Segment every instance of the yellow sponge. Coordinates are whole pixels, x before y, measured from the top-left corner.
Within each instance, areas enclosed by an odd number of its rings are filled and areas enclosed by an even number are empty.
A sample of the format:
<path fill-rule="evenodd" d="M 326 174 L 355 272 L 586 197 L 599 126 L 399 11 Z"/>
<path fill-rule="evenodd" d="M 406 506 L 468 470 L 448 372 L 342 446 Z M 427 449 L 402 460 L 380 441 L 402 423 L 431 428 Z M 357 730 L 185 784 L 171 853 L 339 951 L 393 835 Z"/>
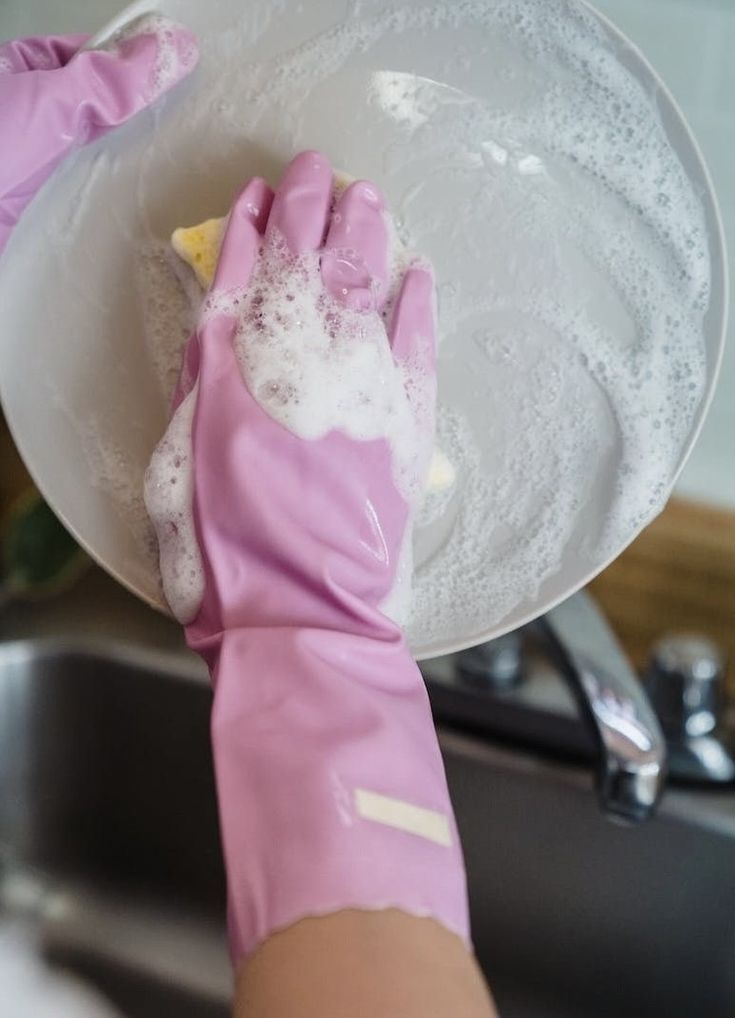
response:
<path fill-rule="evenodd" d="M 224 230 L 225 217 L 209 219 L 194 226 L 177 228 L 172 234 L 171 243 L 176 254 L 191 267 L 203 289 L 208 290 L 213 280 Z"/>

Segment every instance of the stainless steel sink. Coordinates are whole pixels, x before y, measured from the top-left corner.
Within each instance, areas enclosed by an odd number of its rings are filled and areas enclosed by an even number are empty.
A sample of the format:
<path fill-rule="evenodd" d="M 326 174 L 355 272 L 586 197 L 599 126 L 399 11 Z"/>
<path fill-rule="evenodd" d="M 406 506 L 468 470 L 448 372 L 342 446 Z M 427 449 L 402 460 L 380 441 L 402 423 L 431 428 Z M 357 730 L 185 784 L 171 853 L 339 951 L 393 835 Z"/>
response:
<path fill-rule="evenodd" d="M 0 786 L 1 908 L 22 913 L 40 930 L 49 961 L 72 968 L 102 989 L 129 1018 L 226 1016 L 230 989 L 223 916 L 224 886 L 208 740 L 209 687 L 199 663 L 180 651 L 127 646 L 105 639 L 47 637 L 0 643 Z M 657 818 L 635 830 L 613 825 L 598 813 L 588 768 L 548 760 L 442 728 L 441 739 L 468 866 L 475 945 L 505 1018 L 730 1018 L 735 1012 L 735 793 L 667 792 Z"/>

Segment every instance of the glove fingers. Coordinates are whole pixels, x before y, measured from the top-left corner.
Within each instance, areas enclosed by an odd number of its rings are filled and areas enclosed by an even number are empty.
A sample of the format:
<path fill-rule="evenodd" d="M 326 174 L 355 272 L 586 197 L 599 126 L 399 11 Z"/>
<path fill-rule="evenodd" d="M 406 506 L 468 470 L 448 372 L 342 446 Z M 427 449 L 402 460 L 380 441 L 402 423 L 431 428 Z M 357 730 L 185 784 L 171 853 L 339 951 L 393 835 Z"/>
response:
<path fill-rule="evenodd" d="M 273 191 L 262 178 L 253 178 L 242 191 L 234 203 L 228 218 L 215 273 L 212 290 L 230 290 L 247 286 L 254 267 L 273 202 Z"/>
<path fill-rule="evenodd" d="M 385 300 L 388 269 L 388 237 L 383 198 L 377 188 L 365 181 L 357 181 L 348 187 L 337 203 L 333 213 L 321 265 L 322 277 L 327 290 L 336 298 L 348 306 L 358 310 L 372 310 L 381 308 Z"/>
<path fill-rule="evenodd" d="M 276 192 L 266 232 L 267 239 L 271 239 L 275 233 L 282 235 L 292 253 L 296 254 L 318 249 L 322 244 L 325 234 L 332 190 L 332 171 L 330 163 L 324 155 L 315 151 L 308 150 L 296 156 L 289 165 Z"/>
<path fill-rule="evenodd" d="M 215 319 L 194 333 L 185 350 L 178 387 L 174 402 L 174 409 L 193 386 L 203 365 L 209 375 L 219 375 L 218 386 L 223 386 L 220 369 L 232 355 L 232 331 L 235 326 L 236 304 L 239 299 L 232 291 L 240 291 L 248 285 L 257 258 L 273 200 L 273 192 L 262 178 L 252 178 L 240 193 L 233 205 L 227 220 L 210 294 L 214 295 L 213 310 L 217 308 Z M 232 294 L 218 307 L 217 294 Z"/>
<path fill-rule="evenodd" d="M 407 270 L 394 306 L 389 333 L 394 358 L 399 363 L 411 360 L 418 369 L 434 374 L 436 359 L 436 300 L 433 274 L 428 266 L 414 265 Z"/>
<path fill-rule="evenodd" d="M 34 37 L 8 42 L 0 46 L 0 73 L 17 73 L 36 70 L 51 70 L 64 66 L 86 41 L 90 36 L 83 34 L 70 34 L 57 36 Z"/>

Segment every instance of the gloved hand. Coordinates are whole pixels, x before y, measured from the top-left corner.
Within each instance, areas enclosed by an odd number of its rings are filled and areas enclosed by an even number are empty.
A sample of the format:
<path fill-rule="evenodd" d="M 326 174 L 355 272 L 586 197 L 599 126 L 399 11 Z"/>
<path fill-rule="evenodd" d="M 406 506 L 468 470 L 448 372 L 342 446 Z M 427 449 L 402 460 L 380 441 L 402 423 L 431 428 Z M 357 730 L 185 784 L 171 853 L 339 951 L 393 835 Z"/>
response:
<path fill-rule="evenodd" d="M 25 39 L 0 45 L 0 253 L 25 207 L 70 149 L 96 138 L 132 117 L 189 73 L 197 63 L 197 45 L 190 31 L 161 18 L 147 19 L 131 26 L 140 32 L 120 40 L 111 50 L 79 51 L 87 36 L 77 35 Z"/>
<path fill-rule="evenodd" d="M 347 188 L 330 216 L 332 170 L 324 155 L 305 151 L 291 163 L 274 198 L 264 181 L 252 180 L 232 208 L 206 313 L 187 350 L 177 411 L 148 471 L 146 500 L 159 537 L 164 578 L 186 561 L 186 504 L 192 492 L 185 484 L 177 507 L 165 493 L 170 466 L 187 457 L 181 435 L 193 420 L 193 517 L 203 565 L 203 588 L 185 608 L 188 643 L 209 663 L 214 687 L 212 738 L 226 871 L 232 955 L 237 963 L 271 933 L 304 917 L 348 909 L 398 908 L 414 915 L 434 917 L 466 940 L 468 923 L 463 861 L 426 692 L 401 630 L 379 610 L 394 582 L 411 508 L 430 454 L 433 427 L 435 328 L 433 278 L 427 266 L 410 266 L 391 307 L 387 306 L 388 241 L 383 202 L 375 187 L 360 181 Z M 334 357 L 346 354 L 340 329 L 355 330 L 354 342 L 377 343 L 392 371 L 407 369 L 406 378 L 426 381 L 423 399 L 409 393 L 414 422 L 426 439 L 426 453 L 413 461 L 414 477 L 398 476 L 395 452 L 385 437 L 352 437 L 342 429 L 302 438 L 279 421 L 278 393 L 261 394 L 269 413 L 245 385 L 242 363 L 249 364 L 249 385 L 255 385 L 269 325 L 263 322 L 264 281 L 257 268 L 272 259 L 283 268 L 272 279 L 311 286 L 309 259 L 320 268 L 323 288 L 313 304 L 336 340 Z M 294 365 L 298 399 L 340 403 L 340 372 L 302 378 Z M 299 344 L 314 342 L 294 289 L 297 312 L 282 319 L 290 348 L 283 363 L 298 362 Z M 367 370 L 364 393 L 344 389 L 346 404 L 380 399 L 390 371 L 378 380 Z M 281 396 L 290 399 L 287 379 Z"/>

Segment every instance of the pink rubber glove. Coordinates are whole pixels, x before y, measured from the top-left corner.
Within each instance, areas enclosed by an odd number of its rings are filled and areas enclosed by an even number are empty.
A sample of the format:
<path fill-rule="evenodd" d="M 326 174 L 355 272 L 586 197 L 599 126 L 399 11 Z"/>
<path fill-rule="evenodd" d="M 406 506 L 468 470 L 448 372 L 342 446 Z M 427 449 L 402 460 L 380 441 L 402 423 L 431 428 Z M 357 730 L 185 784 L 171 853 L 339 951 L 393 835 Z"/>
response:
<path fill-rule="evenodd" d="M 213 314 L 201 324 L 187 351 L 180 401 L 198 380 L 193 428 L 194 518 L 206 576 L 201 609 L 187 629 L 188 642 L 210 666 L 214 688 L 212 735 L 228 893 L 231 950 L 236 964 L 271 933 L 302 918 L 347 908 L 376 909 L 395 907 L 418 916 L 433 916 L 467 941 L 468 921 L 463 861 L 425 688 L 401 630 L 378 609 L 392 585 L 409 510 L 394 481 L 390 447 L 385 439 L 359 441 L 337 431 L 307 441 L 268 415 L 247 389 L 233 346 L 238 325 L 233 309 Z M 212 307 L 227 307 L 226 295 L 247 285 L 261 248 L 284 238 L 293 253 L 323 248 L 321 272 L 327 291 L 349 306 L 378 317 L 385 304 L 388 245 L 382 198 L 373 186 L 360 181 L 347 188 L 329 219 L 333 172 L 325 156 L 305 151 L 291 163 L 275 197 L 263 181 L 253 179 L 232 208 L 210 300 Z M 430 375 L 432 400 L 425 426 L 432 429 L 435 337 L 433 280 L 429 269 L 415 265 L 406 272 L 384 336 L 397 360 L 413 359 Z M 162 550 L 173 521 L 153 511 Z M 244 341 L 258 343 L 257 323 L 245 334 Z"/>
<path fill-rule="evenodd" d="M 95 139 L 139 112 L 189 73 L 198 61 L 195 39 L 188 30 L 162 19 L 139 21 L 140 33 L 120 41 L 111 51 L 79 51 L 87 37 L 79 35 L 25 39 L 0 45 L 0 234 L 0 253 L 26 205 L 70 149 Z"/>

